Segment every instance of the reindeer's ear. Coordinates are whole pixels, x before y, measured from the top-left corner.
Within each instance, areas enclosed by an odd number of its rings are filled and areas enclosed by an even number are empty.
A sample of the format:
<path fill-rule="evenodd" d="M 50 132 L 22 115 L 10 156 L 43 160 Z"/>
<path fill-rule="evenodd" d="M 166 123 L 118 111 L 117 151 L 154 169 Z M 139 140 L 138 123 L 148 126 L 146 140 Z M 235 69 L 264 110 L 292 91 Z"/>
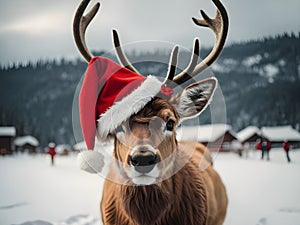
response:
<path fill-rule="evenodd" d="M 182 120 L 197 116 L 208 106 L 210 102 L 216 88 L 217 84 L 217 79 L 213 78 L 209 78 L 192 84 L 187 87 L 180 93 L 170 100 L 172 104 L 176 107 L 177 111 L 178 112 L 181 119 Z"/>

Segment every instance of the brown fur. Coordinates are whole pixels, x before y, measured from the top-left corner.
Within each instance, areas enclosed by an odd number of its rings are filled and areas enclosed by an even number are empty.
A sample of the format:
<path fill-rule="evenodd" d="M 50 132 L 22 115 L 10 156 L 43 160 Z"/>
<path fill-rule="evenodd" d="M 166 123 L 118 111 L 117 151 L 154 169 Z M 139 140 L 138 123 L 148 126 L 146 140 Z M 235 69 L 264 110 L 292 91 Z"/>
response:
<path fill-rule="evenodd" d="M 105 181 L 101 206 L 102 219 L 105 225 L 221 225 L 225 219 L 227 204 L 227 197 L 225 188 L 219 176 L 213 168 L 210 156 L 205 146 L 199 143 L 187 142 L 181 142 L 177 143 L 175 131 L 173 135 L 164 139 L 159 146 L 155 147 L 161 160 L 173 153 L 173 158 L 172 165 L 167 173 L 174 174 L 179 168 L 179 171 L 169 178 L 152 185 L 144 186 L 138 186 L 118 184 L 108 180 Z M 151 119 L 158 117 L 165 121 L 171 118 L 177 123 L 179 119 L 175 109 L 171 104 L 161 99 L 156 99 L 151 102 L 139 113 L 130 119 L 130 125 L 132 134 L 125 139 L 129 142 L 125 145 L 115 138 L 115 149 L 114 151 L 115 157 L 121 162 L 125 164 L 130 150 L 128 143 L 134 146 L 136 141 L 145 140 L 146 143 L 155 141 L 160 135 L 158 131 L 153 135 L 147 128 Z M 112 166 L 110 172 L 110 176 L 118 176 L 119 171 Z M 138 137 L 138 139 L 133 138 L 132 136 Z M 152 140 L 148 139 L 150 135 Z M 199 170 L 203 167 L 204 170 Z M 121 175 L 126 176 L 125 173 Z"/>

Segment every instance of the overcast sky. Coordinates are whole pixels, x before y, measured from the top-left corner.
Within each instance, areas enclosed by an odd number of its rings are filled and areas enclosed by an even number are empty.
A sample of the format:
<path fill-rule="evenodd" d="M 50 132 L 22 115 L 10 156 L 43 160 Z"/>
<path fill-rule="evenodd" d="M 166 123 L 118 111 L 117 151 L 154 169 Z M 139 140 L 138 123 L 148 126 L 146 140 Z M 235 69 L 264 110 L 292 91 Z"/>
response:
<path fill-rule="evenodd" d="M 89 48 L 98 50 L 103 49 L 108 50 L 112 48 L 111 37 L 111 29 L 116 28 L 119 32 L 123 44 L 140 41 L 151 40 L 167 41 L 181 45 L 187 48 L 191 48 L 194 37 L 199 36 L 202 45 L 211 46 L 215 38 L 208 29 L 196 27 L 192 22 L 191 17 L 200 17 L 199 10 L 203 9 L 211 16 L 215 16 L 215 9 L 210 0 L 101 0 L 101 10 L 87 31 L 87 40 Z M 72 37 L 72 22 L 74 13 L 81 0 L 0 0 L 0 65 L 18 61 L 35 60 L 40 58 L 69 57 L 79 56 Z M 229 14 L 230 24 L 228 40 L 227 44 L 244 40 L 254 39 L 285 32 L 299 32 L 300 18 L 300 0 L 222 0 Z M 91 0 L 91 5 L 97 1 Z M 150 47 L 156 49 L 155 44 Z"/>

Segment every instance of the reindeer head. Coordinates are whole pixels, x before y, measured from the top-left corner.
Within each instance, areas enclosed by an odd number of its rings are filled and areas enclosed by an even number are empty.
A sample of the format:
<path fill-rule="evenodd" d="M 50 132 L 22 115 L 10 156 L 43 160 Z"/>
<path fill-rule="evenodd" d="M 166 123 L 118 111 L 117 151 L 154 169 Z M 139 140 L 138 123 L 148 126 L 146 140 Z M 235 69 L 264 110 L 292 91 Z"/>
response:
<path fill-rule="evenodd" d="M 224 45 L 228 29 L 228 17 L 225 9 L 219 0 L 212 0 L 218 9 L 215 19 L 210 18 L 201 10 L 204 20 L 192 18 L 196 25 L 212 28 L 216 37 L 216 42 L 211 52 L 204 60 L 199 63 L 199 40 L 195 38 L 193 52 L 189 65 L 183 71 L 176 75 L 176 71 L 178 54 L 178 46 L 174 47 L 171 54 L 168 73 L 159 92 L 146 101 L 144 105 L 136 110 L 126 119 L 114 121 L 114 117 L 112 113 L 109 119 L 105 118 L 99 113 L 100 118 L 98 126 L 108 123 L 117 123 L 105 132 L 105 137 L 109 136 L 114 138 L 115 144 L 114 155 L 117 160 L 118 167 L 122 175 L 134 184 L 141 185 L 152 184 L 173 170 L 176 157 L 180 157 L 177 147 L 176 132 L 176 126 L 183 120 L 198 116 L 208 105 L 215 90 L 217 83 L 216 78 L 208 78 L 191 84 L 174 96 L 171 96 L 172 90 L 176 85 L 180 85 L 184 83 L 197 75 L 213 63 L 220 54 Z M 87 27 L 98 11 L 101 4 L 97 3 L 86 16 L 82 16 L 90 0 L 83 0 L 76 13 L 74 21 L 74 37 L 79 50 L 85 59 L 90 62 L 94 57 L 88 49 L 85 42 L 85 32 Z M 113 38 L 116 51 L 120 64 L 128 70 L 136 74 L 140 74 L 135 67 L 129 62 L 122 49 L 117 31 L 113 30 Z"/>

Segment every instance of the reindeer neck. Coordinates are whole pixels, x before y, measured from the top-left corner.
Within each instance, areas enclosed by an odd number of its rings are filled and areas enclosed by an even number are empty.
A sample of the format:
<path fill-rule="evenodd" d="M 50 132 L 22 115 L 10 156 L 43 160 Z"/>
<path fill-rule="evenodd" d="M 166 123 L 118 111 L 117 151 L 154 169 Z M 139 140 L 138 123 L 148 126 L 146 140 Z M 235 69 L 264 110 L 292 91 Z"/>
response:
<path fill-rule="evenodd" d="M 121 200 L 123 204 L 124 211 L 126 212 L 128 217 L 133 219 L 137 225 L 166 225 L 170 224 L 175 225 L 202 225 L 206 224 L 207 206 L 207 199 L 205 187 L 199 171 L 193 164 L 189 163 L 180 170 L 180 171 L 170 178 L 157 184 L 146 186 L 130 186 L 122 185 L 120 188 Z"/>

